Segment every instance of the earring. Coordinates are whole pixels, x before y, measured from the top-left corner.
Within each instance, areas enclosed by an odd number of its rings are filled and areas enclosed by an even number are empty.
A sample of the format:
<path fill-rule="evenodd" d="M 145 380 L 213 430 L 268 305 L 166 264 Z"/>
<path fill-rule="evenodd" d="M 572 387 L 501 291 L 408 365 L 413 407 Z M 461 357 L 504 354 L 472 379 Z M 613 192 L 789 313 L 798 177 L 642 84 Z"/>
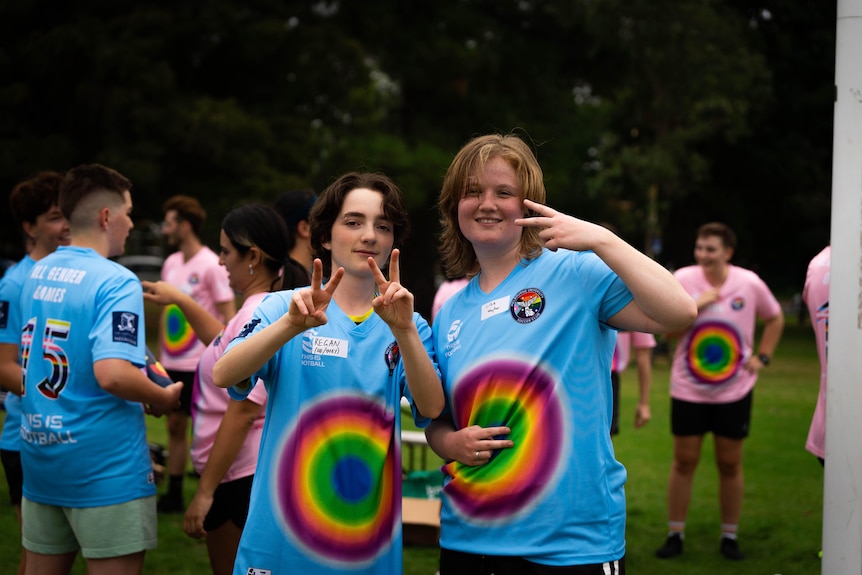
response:
<path fill-rule="evenodd" d="M 249 264 L 249 275 L 254 275 L 254 271 L 253 266 L 252 264 Z"/>

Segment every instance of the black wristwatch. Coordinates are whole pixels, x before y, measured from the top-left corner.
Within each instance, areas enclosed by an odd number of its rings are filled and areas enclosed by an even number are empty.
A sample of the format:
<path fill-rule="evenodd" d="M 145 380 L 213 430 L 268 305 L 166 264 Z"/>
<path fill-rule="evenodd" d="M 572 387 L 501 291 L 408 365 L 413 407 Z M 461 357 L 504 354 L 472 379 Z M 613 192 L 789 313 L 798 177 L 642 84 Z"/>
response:
<path fill-rule="evenodd" d="M 770 356 L 762 353 L 757 356 L 760 361 L 764 366 L 768 366 L 769 365 L 771 360 Z"/>

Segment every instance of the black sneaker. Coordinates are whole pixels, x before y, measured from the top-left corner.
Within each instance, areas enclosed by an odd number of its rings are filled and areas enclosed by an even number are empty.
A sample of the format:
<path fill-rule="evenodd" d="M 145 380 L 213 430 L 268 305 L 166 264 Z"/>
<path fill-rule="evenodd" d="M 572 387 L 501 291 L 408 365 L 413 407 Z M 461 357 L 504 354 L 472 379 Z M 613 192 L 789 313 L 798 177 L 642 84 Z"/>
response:
<path fill-rule="evenodd" d="M 184 507 L 182 499 L 177 497 L 165 495 L 157 501 L 157 511 L 161 513 L 184 513 Z"/>
<path fill-rule="evenodd" d="M 668 536 L 663 546 L 655 552 L 656 557 L 664 559 L 674 557 L 682 554 L 683 550 L 683 539 L 681 534 L 677 533 L 673 533 Z"/>
<path fill-rule="evenodd" d="M 732 560 L 742 560 L 745 556 L 739 549 L 737 540 L 726 537 L 722 537 L 720 547 L 721 554 L 726 558 Z"/>

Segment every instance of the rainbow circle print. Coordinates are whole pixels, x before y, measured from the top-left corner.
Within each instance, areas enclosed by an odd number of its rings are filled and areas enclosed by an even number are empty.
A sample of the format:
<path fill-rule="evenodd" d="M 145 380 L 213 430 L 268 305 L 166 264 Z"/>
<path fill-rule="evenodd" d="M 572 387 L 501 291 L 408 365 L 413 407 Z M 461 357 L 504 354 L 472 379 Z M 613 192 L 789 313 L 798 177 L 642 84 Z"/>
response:
<path fill-rule="evenodd" d="M 164 313 L 164 336 L 163 347 L 165 352 L 171 356 L 181 356 L 193 348 L 198 341 L 194 332 L 184 315 L 178 306 L 173 304 L 166 306 Z"/>
<path fill-rule="evenodd" d="M 374 399 L 341 390 L 338 395 L 328 395 L 310 405 L 305 405 L 294 426 L 286 431 L 284 443 L 277 452 L 277 463 L 273 467 L 272 496 L 282 528 L 295 545 L 318 560 L 329 564 L 355 566 L 372 562 L 390 547 L 395 531 L 400 525 L 401 482 L 400 453 L 394 442 L 395 412 Z"/>
<path fill-rule="evenodd" d="M 475 366 L 456 382 L 452 396 L 453 414 L 459 428 L 473 425 L 488 426 L 507 426 L 512 430 L 508 437 L 514 442 L 514 447 L 496 452 L 489 463 L 481 466 L 466 466 L 454 461 L 444 466 L 444 472 L 453 478 L 443 487 L 454 510 L 473 524 L 490 524 L 513 519 L 534 508 L 553 487 L 564 470 L 570 447 L 569 417 L 565 416 L 564 402 L 555 377 L 540 366 L 514 358 L 495 358 Z"/>
<path fill-rule="evenodd" d="M 741 337 L 734 327 L 723 322 L 709 321 L 695 326 L 690 334 L 686 360 L 687 369 L 696 382 L 709 385 L 720 385 L 726 383 L 736 375 L 742 363 L 743 357 L 743 349 Z"/>

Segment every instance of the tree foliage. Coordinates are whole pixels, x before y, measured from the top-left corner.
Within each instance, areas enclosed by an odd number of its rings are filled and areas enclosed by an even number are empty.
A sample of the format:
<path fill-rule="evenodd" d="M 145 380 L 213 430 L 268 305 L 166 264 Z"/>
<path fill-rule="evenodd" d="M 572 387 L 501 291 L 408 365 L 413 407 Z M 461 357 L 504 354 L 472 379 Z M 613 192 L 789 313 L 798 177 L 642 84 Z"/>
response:
<path fill-rule="evenodd" d="M 437 192 L 449 159 L 468 138 L 491 131 L 517 131 L 533 144 L 544 170 L 551 204 L 585 219 L 614 223 L 628 240 L 649 252 L 663 239 L 659 260 L 678 265 L 689 263 L 694 229 L 706 220 L 724 219 L 741 234 L 740 259 L 787 288 L 801 283 L 804 264 L 828 239 L 835 7 L 780 0 L 752 4 L 738 0 L 453 0 L 448 2 L 216 0 L 180 2 L 114 3 L 92 0 L 57 5 L 43 0 L 13 0 L 0 6 L 0 183 L 6 189 L 39 169 L 60 169 L 95 160 L 113 166 L 133 179 L 136 218 L 159 220 L 162 201 L 174 193 L 193 193 L 210 211 L 206 240 L 213 244 L 222 214 L 241 201 L 268 201 L 287 188 L 302 186 L 323 187 L 346 169 L 383 170 L 403 187 L 415 228 L 404 257 L 405 275 L 423 312 L 429 307 L 436 273 Z M 5 257 L 21 256 L 20 240 L 7 213 L 0 237 Z M 806 230 L 790 238 L 781 233 L 788 225 Z"/>

